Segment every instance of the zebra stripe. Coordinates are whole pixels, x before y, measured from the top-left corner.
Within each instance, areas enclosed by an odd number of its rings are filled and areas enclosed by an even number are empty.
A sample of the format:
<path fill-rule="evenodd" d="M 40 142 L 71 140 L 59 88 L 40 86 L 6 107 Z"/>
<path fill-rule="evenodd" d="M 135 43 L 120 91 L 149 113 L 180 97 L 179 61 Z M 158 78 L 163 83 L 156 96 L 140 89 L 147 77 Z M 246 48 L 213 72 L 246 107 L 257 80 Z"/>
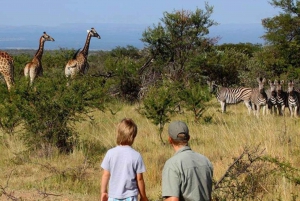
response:
<path fill-rule="evenodd" d="M 299 108 L 300 102 L 299 104 L 300 98 L 300 90 L 295 90 L 294 87 L 294 82 L 292 81 L 291 80 L 288 84 L 288 104 L 290 112 L 291 117 L 295 116 L 296 117 L 298 116 L 300 108 L 299 110 Z"/>
<path fill-rule="evenodd" d="M 276 89 L 275 82 L 272 82 L 270 79 L 268 82 L 270 86 L 270 87 L 267 91 L 266 89 L 267 98 L 267 102 L 268 108 L 271 114 L 274 112 L 275 114 L 277 111 L 277 102 L 276 98 L 277 94 Z"/>
<path fill-rule="evenodd" d="M 275 83 L 277 95 L 276 97 L 277 105 L 277 106 L 279 110 L 279 115 L 284 115 L 285 110 L 286 109 L 284 108 L 288 106 L 288 96 L 286 91 L 285 93 L 282 89 L 282 85 L 284 84 L 284 80 L 283 80 L 280 82 L 276 80 L 274 81 Z"/>
<path fill-rule="evenodd" d="M 262 106 L 263 112 L 263 116 L 265 113 L 267 102 L 267 94 L 265 92 L 264 88 L 264 84 L 266 81 L 266 79 L 264 77 L 262 80 L 258 78 L 257 79 L 259 86 L 260 87 L 252 89 L 251 98 L 251 103 L 253 104 L 254 114 L 257 116 L 259 116 L 259 111 Z"/>
<path fill-rule="evenodd" d="M 215 93 L 217 100 L 220 102 L 221 106 L 222 113 L 226 112 L 226 105 L 229 104 L 237 104 L 243 101 L 248 109 L 249 113 L 250 113 L 252 109 L 250 101 L 250 98 L 252 90 L 251 88 L 241 87 L 234 88 L 218 87 L 215 83 L 214 81 L 210 82 L 208 81 L 209 88 L 211 93 Z"/>

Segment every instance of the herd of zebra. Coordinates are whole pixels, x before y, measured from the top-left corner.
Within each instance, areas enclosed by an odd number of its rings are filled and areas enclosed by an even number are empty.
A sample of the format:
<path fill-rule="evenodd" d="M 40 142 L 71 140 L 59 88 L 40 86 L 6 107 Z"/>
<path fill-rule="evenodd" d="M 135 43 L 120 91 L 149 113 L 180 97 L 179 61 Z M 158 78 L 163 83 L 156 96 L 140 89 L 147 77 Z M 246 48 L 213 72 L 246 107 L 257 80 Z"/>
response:
<path fill-rule="evenodd" d="M 280 81 L 275 80 L 275 81 L 268 80 L 269 88 L 265 89 L 266 78 L 257 78 L 258 87 L 254 88 L 240 87 L 232 88 L 228 88 L 216 85 L 215 81 L 207 81 L 208 86 L 211 93 L 215 93 L 217 99 L 220 103 L 222 112 L 226 112 L 226 104 L 235 104 L 239 103 L 243 101 L 248 109 L 249 115 L 253 111 L 254 115 L 259 116 L 260 110 L 261 108 L 264 115 L 268 111 L 273 114 L 285 115 L 285 108 L 289 108 L 290 116 L 293 117 L 297 117 L 300 112 L 300 89 L 295 89 L 293 81 L 289 81 L 287 91 L 284 91 L 283 88 L 284 80 Z"/>

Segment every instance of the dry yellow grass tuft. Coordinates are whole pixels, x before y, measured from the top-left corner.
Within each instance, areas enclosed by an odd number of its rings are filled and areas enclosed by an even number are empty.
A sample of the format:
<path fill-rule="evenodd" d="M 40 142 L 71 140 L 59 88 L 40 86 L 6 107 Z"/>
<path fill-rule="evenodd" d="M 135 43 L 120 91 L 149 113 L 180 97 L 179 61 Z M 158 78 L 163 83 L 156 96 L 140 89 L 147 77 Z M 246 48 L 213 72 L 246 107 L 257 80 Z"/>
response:
<path fill-rule="evenodd" d="M 151 123 L 151 121 L 140 115 L 136 110 L 137 106 L 128 106 L 124 105 L 121 110 L 114 115 L 97 111 L 93 112 L 94 119 L 76 125 L 76 129 L 80 135 L 80 145 L 71 155 L 59 155 L 54 148 L 48 151 L 52 154 L 45 157 L 41 154 L 24 152 L 26 149 L 18 135 L 12 136 L 0 134 L 0 186 L 2 190 L 1 200 L 7 200 L 9 195 L 26 200 L 70 200 L 75 201 L 92 200 L 99 200 L 101 171 L 100 164 L 108 148 L 115 147 L 116 124 L 124 117 L 132 118 L 138 124 L 138 134 L 133 146 L 137 150 L 142 154 L 147 170 L 144 176 L 146 183 L 147 194 L 150 200 L 159 200 L 161 192 L 161 171 L 166 160 L 173 155 L 173 151 L 168 144 L 163 145 L 159 139 L 158 128 Z M 218 105 L 213 102 L 203 116 L 212 117 L 211 123 L 195 123 L 191 114 L 187 112 L 173 116 L 172 120 L 185 120 L 189 126 L 191 135 L 190 145 L 192 149 L 205 155 L 211 160 L 214 166 L 214 177 L 216 181 L 222 176 L 233 161 L 233 157 L 239 156 L 245 147 L 254 147 L 260 144 L 261 148 L 265 149 L 264 153 L 290 163 L 295 167 L 300 167 L 300 138 L 300 119 L 287 116 L 283 117 L 268 115 L 257 118 L 252 115 L 248 115 L 247 110 L 243 104 L 229 106 L 226 114 L 220 114 Z M 281 181 L 275 184 L 271 183 L 263 184 L 270 200 L 280 199 L 284 200 L 292 200 L 292 194 L 300 191 L 299 187 L 294 186 L 282 177 Z M 162 134 L 163 138 L 167 143 L 167 124 Z"/>

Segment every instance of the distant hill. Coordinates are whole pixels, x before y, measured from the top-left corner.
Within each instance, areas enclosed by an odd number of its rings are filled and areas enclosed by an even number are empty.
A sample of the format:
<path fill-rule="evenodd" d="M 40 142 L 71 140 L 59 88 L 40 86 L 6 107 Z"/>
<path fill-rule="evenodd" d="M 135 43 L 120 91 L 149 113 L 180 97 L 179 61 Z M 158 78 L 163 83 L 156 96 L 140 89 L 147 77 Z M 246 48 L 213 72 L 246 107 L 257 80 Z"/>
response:
<path fill-rule="evenodd" d="M 57 49 L 61 48 L 72 49 L 78 49 L 83 47 L 86 39 L 87 34 L 86 30 L 94 27 L 100 35 L 101 39 L 92 38 L 90 45 L 90 50 L 110 50 L 118 46 L 123 47 L 129 45 L 142 49 L 145 45 L 139 40 L 142 38 L 142 34 L 149 26 L 152 27 L 152 24 L 111 24 L 107 23 L 91 24 L 63 24 L 55 27 L 35 26 L 0 26 L 0 49 L 37 49 L 39 38 L 42 34 L 45 31 L 55 39 L 55 42 L 46 42 L 45 49 Z M 263 41 L 260 37 L 264 34 L 263 27 L 259 24 L 226 24 L 220 25 L 211 28 L 209 36 L 213 37 L 220 36 L 219 44 L 226 43 L 244 43 L 248 42 L 253 43 L 263 43 Z"/>

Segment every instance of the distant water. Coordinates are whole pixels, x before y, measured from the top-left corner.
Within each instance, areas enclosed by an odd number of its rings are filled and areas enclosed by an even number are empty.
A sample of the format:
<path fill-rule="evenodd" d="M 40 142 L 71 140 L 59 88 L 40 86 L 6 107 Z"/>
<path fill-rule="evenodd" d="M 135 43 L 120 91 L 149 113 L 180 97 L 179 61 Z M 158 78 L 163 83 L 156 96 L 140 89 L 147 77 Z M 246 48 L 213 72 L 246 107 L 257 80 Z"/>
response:
<path fill-rule="evenodd" d="M 56 40 L 53 42 L 45 42 L 45 49 L 58 49 L 62 48 L 69 49 L 78 49 L 83 47 L 86 40 L 87 32 L 85 31 L 93 27 L 94 27 L 100 35 L 102 39 L 92 38 L 90 44 L 90 50 L 110 50 L 115 48 L 118 46 L 123 47 L 130 45 L 140 49 L 141 49 L 145 46 L 141 40 L 142 34 L 149 26 L 152 27 L 152 25 L 142 24 L 65 24 L 55 27 L 33 26 L 16 27 L 12 26 L 0 26 L 0 49 L 37 49 L 39 44 L 39 39 L 44 31 L 45 31 Z M 226 43 L 263 43 L 263 39 L 259 38 L 263 35 L 263 27 L 259 24 L 247 24 L 243 25 L 239 24 L 229 24 L 225 25 L 221 25 L 210 28 L 210 37 L 220 37 L 219 44 Z"/>

